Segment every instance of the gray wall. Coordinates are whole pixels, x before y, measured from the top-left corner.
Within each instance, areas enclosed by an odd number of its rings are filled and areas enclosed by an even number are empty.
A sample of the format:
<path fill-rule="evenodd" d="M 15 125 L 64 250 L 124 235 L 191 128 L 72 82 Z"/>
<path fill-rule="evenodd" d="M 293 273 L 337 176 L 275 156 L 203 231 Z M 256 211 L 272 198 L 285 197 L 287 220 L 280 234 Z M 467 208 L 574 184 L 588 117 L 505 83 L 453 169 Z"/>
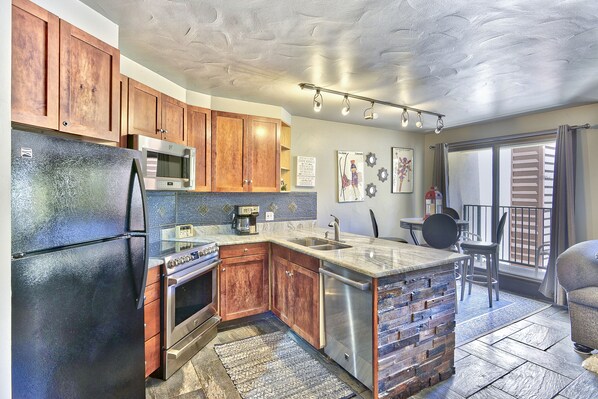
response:
<path fill-rule="evenodd" d="M 357 234 L 372 235 L 372 230 L 369 213 L 370 208 L 375 212 L 381 236 L 394 236 L 408 238 L 408 232 L 399 227 L 399 220 L 404 217 L 423 216 L 423 197 L 425 193 L 423 152 L 424 144 L 424 134 L 411 133 L 332 122 L 293 116 L 292 123 L 292 191 L 314 191 L 318 193 L 317 215 L 318 225 L 324 227 L 331 221 L 330 213 L 340 217 L 342 230 Z M 377 164 L 373 167 L 364 166 L 365 184 L 374 183 L 378 191 L 374 198 L 365 197 L 365 202 L 341 203 L 337 202 L 337 150 L 372 152 L 377 155 Z M 414 148 L 414 194 L 391 194 L 391 177 L 385 182 L 380 182 L 377 177 L 378 169 L 384 167 L 391 173 L 391 150 L 392 146 Z M 307 156 L 316 157 L 316 188 L 296 188 L 295 173 L 297 156 Z"/>
<path fill-rule="evenodd" d="M 265 222 L 265 212 L 270 211 L 274 212 L 274 222 L 285 221 L 316 220 L 317 204 L 317 193 L 296 192 L 283 193 L 194 193 L 159 191 L 149 191 L 148 196 L 148 205 L 150 232 L 150 241 L 154 242 L 160 239 L 160 229 L 172 227 L 177 224 L 210 225 L 223 225 L 231 223 L 234 205 L 260 205 L 260 213 L 257 222 Z"/>

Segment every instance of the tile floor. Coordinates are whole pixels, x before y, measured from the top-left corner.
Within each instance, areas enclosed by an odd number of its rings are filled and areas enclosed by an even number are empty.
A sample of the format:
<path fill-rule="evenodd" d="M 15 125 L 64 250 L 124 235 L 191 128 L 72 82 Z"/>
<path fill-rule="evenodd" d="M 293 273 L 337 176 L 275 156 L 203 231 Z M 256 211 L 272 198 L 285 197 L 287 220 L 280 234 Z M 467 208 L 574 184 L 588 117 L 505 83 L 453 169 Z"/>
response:
<path fill-rule="evenodd" d="M 455 352 L 456 375 L 446 381 L 415 395 L 413 399 L 459 399 L 463 398 L 482 399 L 542 399 L 547 398 L 585 399 L 598 398 L 598 376 L 582 368 L 581 363 L 585 358 L 572 350 L 568 315 L 566 311 L 555 307 L 550 307 L 523 320 L 517 322 L 458 347 Z M 213 349 L 214 344 L 223 343 L 279 330 L 288 331 L 287 327 L 270 313 L 263 316 L 226 324 L 214 340 L 166 382 L 151 378 L 147 381 L 146 398 L 159 399 L 189 399 L 193 398 L 230 399 L 240 398 Z M 356 393 L 356 398 L 372 398 L 371 392 L 342 369 L 296 336 L 291 334 L 296 341 L 330 370 L 349 385 Z"/>

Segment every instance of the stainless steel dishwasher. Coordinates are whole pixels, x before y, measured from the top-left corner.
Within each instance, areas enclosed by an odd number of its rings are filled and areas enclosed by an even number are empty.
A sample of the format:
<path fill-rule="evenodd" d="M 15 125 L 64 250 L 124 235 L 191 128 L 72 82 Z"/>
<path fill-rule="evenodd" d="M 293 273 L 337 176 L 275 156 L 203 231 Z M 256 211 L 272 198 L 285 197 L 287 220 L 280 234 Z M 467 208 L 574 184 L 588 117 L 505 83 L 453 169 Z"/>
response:
<path fill-rule="evenodd" d="M 339 266 L 323 261 L 323 267 L 318 270 L 323 277 L 325 334 L 326 342 L 324 349 L 326 354 L 356 378 L 369 388 L 372 389 L 373 370 L 372 365 L 372 341 L 373 327 L 372 320 L 373 316 L 371 278 Z"/>

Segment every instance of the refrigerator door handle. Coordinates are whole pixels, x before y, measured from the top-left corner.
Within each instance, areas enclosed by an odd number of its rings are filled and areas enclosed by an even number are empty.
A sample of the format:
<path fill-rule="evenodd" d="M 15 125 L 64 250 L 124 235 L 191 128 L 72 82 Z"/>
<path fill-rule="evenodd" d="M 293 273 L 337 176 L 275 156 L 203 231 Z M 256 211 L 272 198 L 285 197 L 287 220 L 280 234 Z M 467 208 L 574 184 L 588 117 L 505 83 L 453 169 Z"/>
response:
<path fill-rule="evenodd" d="M 133 168 L 134 174 L 138 177 L 137 179 L 139 186 L 142 201 L 144 233 L 148 234 L 148 217 L 146 193 L 140 160 L 136 158 L 133 161 Z M 145 236 L 144 244 L 145 248 L 145 253 L 144 266 L 139 295 L 136 300 L 137 304 L 137 309 L 142 309 L 144 304 L 144 297 L 147 280 L 147 276 L 149 263 L 149 252 L 148 237 Z M 131 211 L 129 210 L 129 216 Z"/>

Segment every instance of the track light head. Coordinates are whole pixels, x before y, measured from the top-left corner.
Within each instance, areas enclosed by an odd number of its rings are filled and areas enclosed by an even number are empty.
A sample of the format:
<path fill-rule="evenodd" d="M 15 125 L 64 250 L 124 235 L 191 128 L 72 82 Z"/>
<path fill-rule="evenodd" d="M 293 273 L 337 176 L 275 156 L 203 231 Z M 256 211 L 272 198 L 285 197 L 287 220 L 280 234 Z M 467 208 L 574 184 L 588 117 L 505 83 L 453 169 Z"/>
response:
<path fill-rule="evenodd" d="M 422 127 L 423 129 L 423 122 L 421 112 L 419 112 L 417 113 L 418 117 L 418 121 L 416 123 L 416 127 L 421 129 Z"/>
<path fill-rule="evenodd" d="M 345 95 L 342 103 L 343 107 L 341 111 L 341 113 L 343 116 L 347 116 L 350 112 L 350 103 L 348 97 L 348 95 Z"/>
<path fill-rule="evenodd" d="M 440 134 L 444 128 L 444 124 L 443 120 L 441 116 L 438 116 L 438 118 L 436 124 L 436 128 L 434 132 L 437 134 Z"/>
<path fill-rule="evenodd" d="M 315 112 L 320 112 L 322 108 L 323 104 L 323 98 L 321 94 L 319 88 L 317 91 L 316 89 L 316 94 L 314 95 L 313 104 L 313 108 Z"/>
<path fill-rule="evenodd" d="M 369 120 L 373 120 L 378 118 L 378 114 L 375 112 L 374 111 L 374 102 L 372 101 L 370 107 L 365 109 L 364 112 L 364 119 Z"/>
<path fill-rule="evenodd" d="M 406 108 L 404 108 L 401 117 L 401 123 L 402 127 L 407 127 L 409 123 L 409 116 L 408 112 Z"/>

